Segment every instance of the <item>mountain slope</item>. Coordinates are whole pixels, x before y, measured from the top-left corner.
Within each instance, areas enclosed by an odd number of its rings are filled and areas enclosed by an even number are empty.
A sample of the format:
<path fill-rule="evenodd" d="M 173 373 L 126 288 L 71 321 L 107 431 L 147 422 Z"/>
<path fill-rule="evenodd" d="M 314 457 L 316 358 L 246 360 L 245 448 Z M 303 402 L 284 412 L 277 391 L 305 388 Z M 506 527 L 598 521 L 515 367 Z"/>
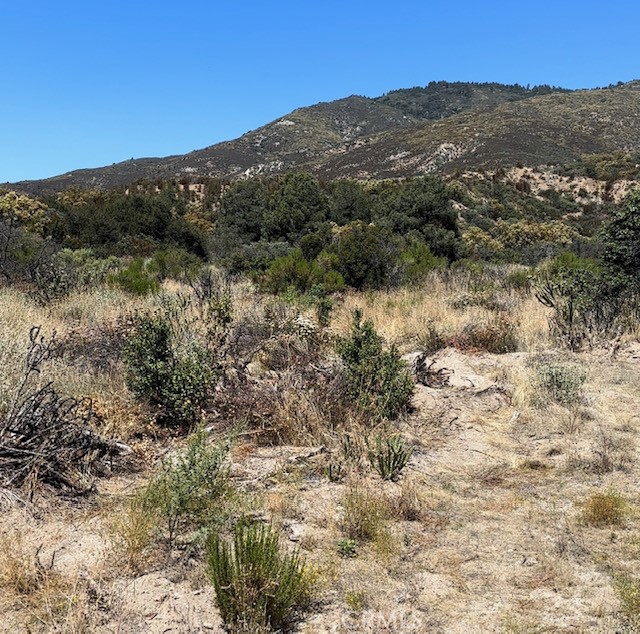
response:
<path fill-rule="evenodd" d="M 529 89 L 519 86 L 433 82 L 426 87 L 398 90 L 374 99 L 356 96 L 299 109 L 235 140 L 221 143 L 183 155 L 132 160 L 101 168 L 75 171 L 49 179 L 16 183 L 13 187 L 32 193 L 61 190 L 72 186 L 105 188 L 124 185 L 136 180 L 215 176 L 233 178 L 305 169 L 324 177 L 346 176 L 368 178 L 409 176 L 433 171 L 525 163 L 531 165 L 570 161 L 584 153 L 640 149 L 640 86 L 637 82 L 606 89 L 570 91 L 548 87 Z"/>
<path fill-rule="evenodd" d="M 491 110 L 465 113 L 403 130 L 379 135 L 364 145 L 340 156 L 317 164 L 314 171 L 325 177 L 351 176 L 362 178 L 378 178 L 408 176 L 445 169 L 449 170 L 498 166 L 510 166 L 519 163 L 534 165 L 569 162 L 585 154 L 622 150 L 631 151 L 640 149 L 640 87 L 634 83 L 622 87 L 549 95 L 500 104 Z"/>

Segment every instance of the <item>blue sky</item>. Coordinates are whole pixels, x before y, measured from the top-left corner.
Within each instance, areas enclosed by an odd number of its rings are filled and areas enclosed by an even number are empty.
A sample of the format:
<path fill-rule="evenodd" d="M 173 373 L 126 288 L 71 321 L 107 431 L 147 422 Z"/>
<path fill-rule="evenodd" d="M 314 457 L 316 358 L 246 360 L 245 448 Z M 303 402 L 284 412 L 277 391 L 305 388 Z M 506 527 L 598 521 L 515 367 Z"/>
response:
<path fill-rule="evenodd" d="M 0 182 L 50 176 L 78 168 L 98 166 L 132 158 L 182 153 L 236 137 L 298 107 L 355 94 L 376 96 L 397 88 L 428 84 L 430 80 L 495 81 L 525 85 L 545 83 L 574 88 L 599 86 L 640 77 L 640 6 L 635 2 L 547 2 L 395 1 L 254 2 L 102 0 L 13 0 L 0 0 L 0 58 L 2 62 L 0 106 Z"/>

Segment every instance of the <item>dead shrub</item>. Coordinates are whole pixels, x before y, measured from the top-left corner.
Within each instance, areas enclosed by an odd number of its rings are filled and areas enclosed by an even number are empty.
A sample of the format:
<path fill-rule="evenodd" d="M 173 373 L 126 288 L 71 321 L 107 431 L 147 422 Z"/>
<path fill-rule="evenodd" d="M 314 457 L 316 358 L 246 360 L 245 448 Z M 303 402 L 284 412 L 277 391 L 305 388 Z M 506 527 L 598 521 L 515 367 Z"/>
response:
<path fill-rule="evenodd" d="M 63 398 L 56 391 L 51 381 L 40 387 L 37 381 L 43 363 L 50 358 L 55 337 L 48 340 L 41 336 L 39 327 L 33 327 L 30 332 L 30 347 L 27 354 L 22 379 L 8 414 L 0 424 L 0 476 L 4 486 L 27 486 L 32 492 L 36 482 L 41 482 L 76 493 L 87 492 L 91 487 L 91 477 L 108 472 L 110 459 L 119 454 L 122 448 L 116 443 L 107 441 L 94 432 L 90 426 L 92 411 L 89 403 L 85 399 Z"/>
<path fill-rule="evenodd" d="M 602 527 L 614 525 L 618 526 L 622 524 L 627 513 L 627 505 L 622 495 L 615 491 L 611 491 L 603 493 L 597 493 L 591 496 L 585 503 L 582 515 L 583 520 L 586 524 L 597 527 Z"/>
<path fill-rule="evenodd" d="M 512 320 L 504 315 L 496 315 L 492 320 L 471 323 L 466 325 L 461 332 L 449 338 L 448 344 L 462 351 L 485 351 L 490 353 L 499 354 L 514 352 L 518 349 L 518 344 L 516 326 Z"/>

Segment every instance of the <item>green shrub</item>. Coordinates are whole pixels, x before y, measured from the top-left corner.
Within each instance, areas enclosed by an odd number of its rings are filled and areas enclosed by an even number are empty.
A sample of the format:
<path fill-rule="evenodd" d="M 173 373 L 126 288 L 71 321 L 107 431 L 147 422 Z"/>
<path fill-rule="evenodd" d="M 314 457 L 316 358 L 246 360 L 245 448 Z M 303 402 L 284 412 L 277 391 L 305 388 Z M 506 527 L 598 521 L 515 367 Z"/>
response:
<path fill-rule="evenodd" d="M 391 235 L 387 232 L 374 225 L 369 225 L 356 221 L 340 229 L 337 238 L 326 251 L 320 254 L 319 260 L 334 258 L 335 266 L 348 286 L 360 290 L 365 289 L 382 288 L 389 283 L 398 258 L 397 248 Z"/>
<path fill-rule="evenodd" d="M 135 258 L 128 266 L 115 273 L 108 276 L 108 281 L 112 284 L 125 291 L 135 295 L 144 295 L 157 292 L 160 287 L 157 277 L 148 269 L 143 258 Z"/>
<path fill-rule="evenodd" d="M 511 271 L 504 277 L 504 285 L 506 289 L 511 289 L 520 292 L 525 292 L 527 293 L 531 290 L 532 280 L 530 269 L 522 267 L 524 268 L 518 268 Z"/>
<path fill-rule="evenodd" d="M 47 304 L 52 301 L 66 296 L 75 291 L 91 291 L 105 282 L 109 275 L 117 271 L 121 261 L 114 257 L 104 259 L 95 257 L 91 249 L 63 249 L 48 257 L 40 258 L 38 265 L 33 268 L 32 277 L 34 284 L 33 294 L 36 300 L 43 304 Z"/>
<path fill-rule="evenodd" d="M 624 285 L 636 292 L 640 291 L 640 192 L 636 189 L 627 196 L 620 207 L 615 211 L 603 230 L 603 239 L 606 247 L 603 256 L 608 267 L 614 275 L 619 276 Z"/>
<path fill-rule="evenodd" d="M 383 480 L 395 480 L 410 460 L 413 453 L 413 449 L 407 445 L 403 438 L 398 435 L 386 435 L 378 433 L 372 446 L 367 439 L 367 453 L 369 461 L 372 466 L 379 474 Z"/>
<path fill-rule="evenodd" d="M 198 256 L 183 249 L 166 249 L 156 251 L 150 261 L 148 265 L 149 272 L 157 277 L 161 281 L 169 278 L 180 280 L 191 279 L 202 265 L 202 261 Z"/>
<path fill-rule="evenodd" d="M 208 443 L 206 431 L 200 430 L 191 436 L 184 452 L 173 459 L 163 462 L 157 474 L 139 495 L 141 501 L 138 506 L 145 512 L 156 517 L 165 534 L 168 543 L 173 544 L 180 530 L 204 527 L 211 523 L 220 510 L 221 500 L 228 490 L 228 470 L 226 464 L 229 448 L 228 442 L 214 445 Z"/>
<path fill-rule="evenodd" d="M 263 275 L 258 278 L 258 284 L 262 290 L 276 294 L 283 293 L 291 287 L 300 293 L 305 293 L 314 287 L 321 286 L 328 294 L 341 290 L 344 286 L 344 281 L 340 273 L 334 270 L 325 270 L 315 261 L 308 262 L 300 249 L 295 249 L 288 254 L 273 261 Z"/>
<path fill-rule="evenodd" d="M 370 321 L 362 321 L 362 313 L 358 308 L 354 313 L 350 336 L 342 339 L 338 343 L 338 352 L 346 367 L 347 380 L 351 396 L 365 412 L 370 411 L 376 416 L 393 419 L 409 409 L 414 386 L 409 372 L 397 349 L 393 347 L 389 350 L 384 350 L 382 338 L 378 335 Z"/>
<path fill-rule="evenodd" d="M 400 262 L 402 269 L 402 278 L 405 283 L 413 284 L 421 282 L 426 277 L 428 273 L 438 268 L 443 268 L 447 263 L 447 259 L 434 256 L 431 252 L 428 245 L 422 242 L 414 241 L 408 248 L 401 252 L 400 257 Z"/>
<path fill-rule="evenodd" d="M 537 299 L 544 305 L 554 310 L 550 320 L 551 331 L 558 340 L 572 350 L 580 350 L 586 343 L 590 346 L 597 342 L 610 339 L 621 325 L 620 321 L 627 299 L 619 286 L 619 282 L 607 274 L 597 261 L 579 258 L 572 254 L 565 254 L 552 261 L 538 271 L 534 286 Z"/>
<path fill-rule="evenodd" d="M 124 361 L 127 368 L 127 384 L 137 397 L 147 400 L 151 406 L 157 409 L 159 422 L 178 426 L 194 424 L 199 419 L 203 407 L 209 399 L 217 373 L 210 351 L 196 341 L 179 350 L 175 340 L 175 334 L 170 320 L 166 314 L 152 314 L 139 317 L 124 350 Z"/>
<path fill-rule="evenodd" d="M 555 401 L 561 404 L 566 405 L 574 403 L 579 400 L 582 386 L 586 380 L 586 372 L 580 367 L 576 365 L 567 363 L 539 363 L 536 368 L 539 382 L 544 391 Z"/>
<path fill-rule="evenodd" d="M 338 540 L 337 551 L 340 556 L 344 558 L 355 558 L 357 555 L 357 542 L 352 539 L 343 539 Z"/>
<path fill-rule="evenodd" d="M 207 564 L 209 576 L 215 588 L 217 604 L 223 620 L 231 632 L 250 632 L 281 631 L 289 626 L 308 604 L 311 592 L 311 587 L 304 562 L 297 553 L 283 554 L 280 549 L 278 536 L 269 525 L 240 523 L 235 526 L 232 546 L 216 534 L 212 535 L 207 544 Z"/>

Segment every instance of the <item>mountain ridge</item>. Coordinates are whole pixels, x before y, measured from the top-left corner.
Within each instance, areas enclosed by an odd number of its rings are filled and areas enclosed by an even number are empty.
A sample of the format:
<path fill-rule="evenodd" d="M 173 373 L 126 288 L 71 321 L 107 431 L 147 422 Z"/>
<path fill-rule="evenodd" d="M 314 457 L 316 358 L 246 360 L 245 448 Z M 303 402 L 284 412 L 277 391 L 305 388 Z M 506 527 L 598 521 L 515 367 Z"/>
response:
<path fill-rule="evenodd" d="M 398 89 L 373 98 L 354 95 L 297 109 L 235 139 L 214 144 L 186 154 L 128 160 L 109 166 L 76 170 L 50 178 L 4 185 L 33 194 L 51 193 L 73 187 L 106 189 L 141 180 L 219 177 L 232 179 L 302 170 L 310 171 L 321 177 L 392 178 L 442 171 L 524 163 L 531 165 L 573 160 L 587 153 L 618 150 L 632 151 L 640 148 L 640 81 L 596 89 L 571 90 L 549 86 L 526 87 L 493 83 L 433 82 L 424 87 Z"/>

